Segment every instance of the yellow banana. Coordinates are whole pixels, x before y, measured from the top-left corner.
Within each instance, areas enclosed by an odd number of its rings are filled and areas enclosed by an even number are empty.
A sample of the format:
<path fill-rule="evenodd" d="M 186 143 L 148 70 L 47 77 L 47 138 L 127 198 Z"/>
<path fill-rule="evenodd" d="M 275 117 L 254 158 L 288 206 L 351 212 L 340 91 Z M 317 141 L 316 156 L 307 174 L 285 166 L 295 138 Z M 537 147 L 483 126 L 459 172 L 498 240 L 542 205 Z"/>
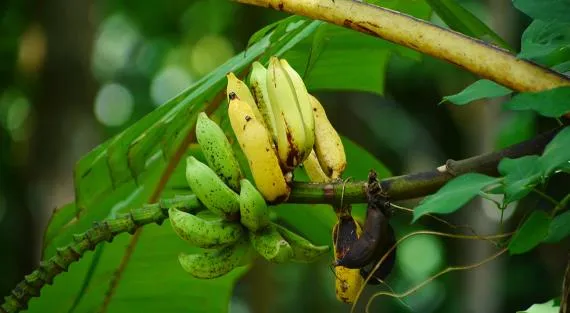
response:
<path fill-rule="evenodd" d="M 342 258 L 348 251 L 352 242 L 356 241 L 362 233 L 362 230 L 359 224 L 349 215 L 345 216 L 339 216 L 338 222 L 334 225 L 332 233 L 333 237 L 335 261 Z M 336 281 L 335 285 L 336 289 L 336 296 L 338 300 L 347 303 L 352 303 L 354 302 L 363 283 L 363 279 L 360 273 L 360 269 L 351 269 L 341 266 L 336 266 L 335 269 Z"/>
<path fill-rule="evenodd" d="M 280 167 L 278 159 L 274 152 L 270 143 L 270 138 L 266 129 L 257 119 L 253 114 L 251 107 L 236 97 L 230 99 L 228 113 L 232 128 L 241 147 L 248 161 L 257 188 L 267 201 L 274 203 L 285 201 L 290 193 L 290 189 L 286 182 Z"/>
<path fill-rule="evenodd" d="M 314 96 L 310 95 L 310 98 L 313 109 L 315 121 L 315 151 L 321 167 L 325 173 L 333 179 L 339 178 L 346 166 L 346 157 L 343 145 L 340 137 L 328 119 L 324 110 L 324 109 L 320 103 Z"/>
<path fill-rule="evenodd" d="M 316 261 L 320 257 L 325 254 L 329 251 L 329 246 L 317 246 L 313 245 L 310 241 L 280 225 L 273 224 L 282 237 L 289 243 L 292 249 L 293 253 L 291 261 L 301 263 L 310 263 Z"/>
<path fill-rule="evenodd" d="M 300 110 L 299 109 L 297 97 L 294 87 L 289 78 L 287 72 L 276 57 L 271 57 L 267 73 L 267 88 L 270 101 L 276 122 L 277 140 L 276 142 L 279 159 L 282 167 L 287 170 L 291 170 L 303 162 L 304 154 L 306 146 L 306 139 L 305 128 Z"/>
<path fill-rule="evenodd" d="M 302 157 L 303 161 L 309 154 L 312 151 L 315 139 L 315 125 L 312 106 L 310 101 L 308 92 L 301 76 L 293 69 L 285 59 L 280 59 L 281 65 L 286 72 L 296 94 L 297 105 L 303 121 L 305 134 L 305 145 Z"/>
<path fill-rule="evenodd" d="M 223 181 L 235 191 L 239 192 L 240 188 L 239 184 L 242 174 L 237 160 L 230 144 L 222 129 L 203 112 L 198 115 L 196 127 L 196 138 L 209 165 Z"/>
<path fill-rule="evenodd" d="M 241 179 L 240 206 L 240 220 L 242 224 L 252 231 L 255 232 L 268 226 L 270 222 L 269 214 L 269 210 L 264 198 L 254 186 L 246 179 Z"/>
<path fill-rule="evenodd" d="M 275 116 L 272 110 L 267 87 L 267 69 L 260 63 L 256 61 L 252 65 L 252 70 L 250 78 L 250 86 L 258 108 L 265 121 L 268 130 L 274 143 L 277 142 L 277 136 Z"/>
<path fill-rule="evenodd" d="M 273 224 L 256 233 L 254 232 L 249 232 L 252 245 L 256 251 L 268 261 L 276 263 L 283 263 L 289 261 L 293 255 L 293 251 L 289 243 L 282 237 Z"/>
<path fill-rule="evenodd" d="M 247 103 L 251 108 L 256 118 L 263 124 L 264 124 L 263 116 L 260 114 L 253 96 L 247 85 L 241 80 L 237 78 L 233 72 L 231 72 L 226 75 L 228 81 L 226 91 L 228 104 L 230 100 L 230 94 L 234 94 L 238 98 L 243 101 Z"/>
<path fill-rule="evenodd" d="M 178 236 L 192 245 L 202 248 L 219 248 L 237 242 L 245 233 L 244 228 L 238 223 L 230 222 L 226 221 L 219 217 L 212 220 L 207 220 L 176 209 L 169 209 L 169 218 L 172 227 Z"/>
<path fill-rule="evenodd" d="M 196 278 L 203 279 L 211 279 L 219 277 L 228 273 L 235 268 L 241 265 L 242 259 L 246 257 L 249 249 L 248 241 L 243 239 L 234 244 L 217 250 L 210 250 L 195 254 L 187 254 L 181 253 L 178 258 L 182 268 Z"/>
<path fill-rule="evenodd" d="M 324 182 L 328 182 L 332 179 L 326 175 L 322 169 L 317 158 L 316 154 L 313 149 L 307 159 L 303 163 L 303 167 L 309 178 L 311 182 L 320 183 Z"/>
<path fill-rule="evenodd" d="M 213 212 L 230 220 L 235 220 L 239 215 L 239 196 L 218 177 L 216 173 L 205 164 L 191 156 L 187 158 L 186 175 L 187 182 L 194 193 L 204 206 Z"/>

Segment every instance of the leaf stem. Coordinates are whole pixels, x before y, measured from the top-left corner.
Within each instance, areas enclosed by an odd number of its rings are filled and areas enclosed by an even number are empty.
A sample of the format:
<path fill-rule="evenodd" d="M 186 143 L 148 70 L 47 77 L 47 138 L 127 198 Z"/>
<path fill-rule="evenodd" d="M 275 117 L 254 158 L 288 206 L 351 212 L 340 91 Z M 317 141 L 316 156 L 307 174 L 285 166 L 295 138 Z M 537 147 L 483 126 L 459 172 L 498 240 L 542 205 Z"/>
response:
<path fill-rule="evenodd" d="M 560 205 L 559 201 L 556 200 L 550 196 L 536 188 L 533 188 L 533 191 L 539 195 L 543 198 L 551 203 L 555 208 L 559 206 Z"/>
<path fill-rule="evenodd" d="M 241 3 L 271 8 L 327 22 L 355 30 L 369 35 L 378 37 L 452 63 L 480 76 L 494 81 L 519 92 L 532 91 L 540 91 L 570 84 L 570 79 L 561 74 L 528 61 L 519 59 L 508 51 L 484 42 L 438 26 L 402 13 L 359 1 L 343 0 L 235 0 Z"/>

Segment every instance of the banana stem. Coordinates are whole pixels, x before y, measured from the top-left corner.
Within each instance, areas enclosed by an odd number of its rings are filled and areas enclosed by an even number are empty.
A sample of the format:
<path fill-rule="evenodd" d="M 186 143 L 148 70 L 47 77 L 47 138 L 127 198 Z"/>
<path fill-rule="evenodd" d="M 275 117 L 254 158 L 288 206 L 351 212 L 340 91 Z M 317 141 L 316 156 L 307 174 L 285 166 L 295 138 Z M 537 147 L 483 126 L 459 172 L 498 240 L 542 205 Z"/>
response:
<path fill-rule="evenodd" d="M 477 75 L 494 81 L 519 92 L 540 91 L 557 87 L 570 85 L 570 79 L 558 73 L 528 61 L 519 59 L 514 55 L 500 48 L 451 30 L 442 28 L 422 20 L 406 15 L 402 13 L 359 1 L 349 0 L 234 0 L 241 3 L 271 8 L 335 24 L 396 43 L 457 65 Z"/>
<path fill-rule="evenodd" d="M 132 210 L 128 213 L 100 222 L 95 222 L 93 227 L 83 233 L 74 236 L 73 243 L 62 248 L 58 248 L 54 256 L 47 260 L 41 262 L 38 268 L 19 283 L 6 298 L 0 309 L 1 313 L 15 313 L 27 309 L 29 300 L 40 295 L 40 291 L 46 284 L 51 285 L 55 277 L 63 272 L 67 272 L 70 265 L 78 260 L 88 251 L 94 250 L 97 245 L 105 241 L 110 242 L 118 235 L 127 232 L 133 235 L 136 230 L 145 225 L 155 223 L 159 225 L 168 217 L 168 209 L 173 207 L 186 212 L 193 211 L 200 207 L 200 203 L 194 195 L 176 197 L 175 199 L 164 199 L 158 203 L 146 205 L 142 208 Z"/>
<path fill-rule="evenodd" d="M 5 299 L 5 303 L 0 306 L 0 313 L 15 313 L 26 309 L 30 298 L 39 296 L 41 288 L 47 284 L 51 284 L 56 276 L 67 271 L 69 265 L 79 260 L 87 251 L 91 251 L 99 244 L 105 241 L 111 242 L 115 236 L 126 232 L 133 234 L 141 227 L 145 225 L 155 223 L 160 225 L 168 216 L 168 208 L 175 208 L 187 212 L 195 212 L 203 207 L 194 195 L 178 196 L 173 199 L 163 199 L 158 203 L 147 205 L 139 209 L 133 209 L 129 213 L 98 223 L 84 233 L 74 236 L 74 242 L 65 247 L 57 249 L 56 254 L 46 261 L 41 262 L 39 268 L 25 278 Z M 541 153 L 548 142 L 563 128 L 557 128 L 539 135 L 534 138 L 512 146 L 500 151 L 457 161 L 450 160 L 443 166 L 431 171 L 393 177 L 385 179 L 380 182 L 384 193 L 393 201 L 416 198 L 428 195 L 435 192 L 448 181 L 456 176 L 469 172 L 477 172 L 497 176 L 497 165 L 503 157 L 517 158 L 526 155 Z M 337 182 L 327 183 L 316 183 L 294 182 L 288 202 L 303 204 L 326 204 L 339 205 L 341 201 L 345 203 L 366 203 L 366 181 L 348 182 Z"/>

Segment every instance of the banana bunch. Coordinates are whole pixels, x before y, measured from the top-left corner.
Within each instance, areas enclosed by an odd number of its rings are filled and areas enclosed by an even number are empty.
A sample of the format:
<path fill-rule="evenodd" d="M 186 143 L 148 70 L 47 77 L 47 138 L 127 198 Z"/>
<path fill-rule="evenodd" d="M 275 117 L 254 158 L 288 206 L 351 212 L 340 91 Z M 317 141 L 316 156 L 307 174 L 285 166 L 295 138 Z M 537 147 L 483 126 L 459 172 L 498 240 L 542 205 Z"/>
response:
<path fill-rule="evenodd" d="M 298 262 L 312 262 L 329 251 L 328 246 L 315 246 L 304 238 L 283 227 L 271 222 L 269 209 L 264 196 L 248 179 L 244 177 L 229 142 L 222 129 L 204 113 L 199 113 L 196 126 L 196 137 L 208 164 L 204 164 L 192 156 L 186 159 L 186 179 L 193 192 L 199 200 L 209 211 L 204 211 L 194 215 L 173 208 L 169 210 L 170 223 L 176 234 L 182 239 L 194 246 L 204 249 L 201 253 L 189 254 L 180 253 L 179 262 L 183 269 L 194 277 L 202 279 L 211 279 L 227 274 L 235 268 L 245 264 L 250 256 L 251 247 L 270 262 L 280 263 L 289 261 Z M 275 154 L 267 139 L 264 124 L 256 124 L 248 123 L 246 134 L 249 141 L 244 144 L 248 145 L 266 144 L 267 151 L 275 158 L 274 168 L 268 165 L 257 167 L 258 175 L 276 173 L 280 174 L 283 181 L 282 187 L 287 193 L 289 187 L 285 182 Z M 239 108 L 253 119 L 257 119 L 255 111 L 258 107 L 240 99 Z M 235 92 L 239 92 L 247 100 L 248 87 L 240 84 L 237 78 L 229 76 L 236 86 Z M 268 192 L 275 194 L 275 187 Z M 264 142 L 256 139 L 264 137 Z"/>
<path fill-rule="evenodd" d="M 228 74 L 227 94 L 229 103 L 228 114 L 232 128 L 243 152 L 248 160 L 256 187 L 269 203 L 281 203 L 289 197 L 293 169 L 303 164 L 307 168 L 312 181 L 326 181 L 339 178 L 346 165 L 346 157 L 340 137 L 327 118 L 322 106 L 316 98 L 309 94 L 301 77 L 289 64 L 286 60 L 271 56 L 267 69 L 258 62 L 254 62 L 249 80 L 250 89 L 232 73 Z"/>

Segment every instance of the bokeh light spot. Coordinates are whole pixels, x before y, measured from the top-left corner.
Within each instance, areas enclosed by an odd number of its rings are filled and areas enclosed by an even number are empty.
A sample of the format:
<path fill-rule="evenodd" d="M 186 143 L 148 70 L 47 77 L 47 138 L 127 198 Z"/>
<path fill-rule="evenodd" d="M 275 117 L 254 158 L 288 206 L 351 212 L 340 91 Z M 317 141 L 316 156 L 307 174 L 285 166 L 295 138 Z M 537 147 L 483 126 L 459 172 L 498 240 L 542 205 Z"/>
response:
<path fill-rule="evenodd" d="M 129 90 L 119 84 L 112 83 L 102 86 L 102 87 L 97 94 L 95 101 L 94 111 L 96 117 L 99 122 L 107 126 L 119 126 L 128 121 L 132 114 L 134 105 L 133 97 Z"/>
<path fill-rule="evenodd" d="M 191 76 L 183 69 L 179 67 L 170 66 L 160 71 L 154 78 L 151 84 L 150 91 L 153 102 L 157 107 L 178 94 L 186 88 L 189 87 L 193 80 Z"/>
<path fill-rule="evenodd" d="M 202 38 L 197 42 L 191 54 L 191 63 L 194 70 L 198 75 L 203 75 L 211 71 L 231 57 L 233 56 L 234 52 L 232 45 L 225 37 L 214 35 L 210 35 Z"/>

